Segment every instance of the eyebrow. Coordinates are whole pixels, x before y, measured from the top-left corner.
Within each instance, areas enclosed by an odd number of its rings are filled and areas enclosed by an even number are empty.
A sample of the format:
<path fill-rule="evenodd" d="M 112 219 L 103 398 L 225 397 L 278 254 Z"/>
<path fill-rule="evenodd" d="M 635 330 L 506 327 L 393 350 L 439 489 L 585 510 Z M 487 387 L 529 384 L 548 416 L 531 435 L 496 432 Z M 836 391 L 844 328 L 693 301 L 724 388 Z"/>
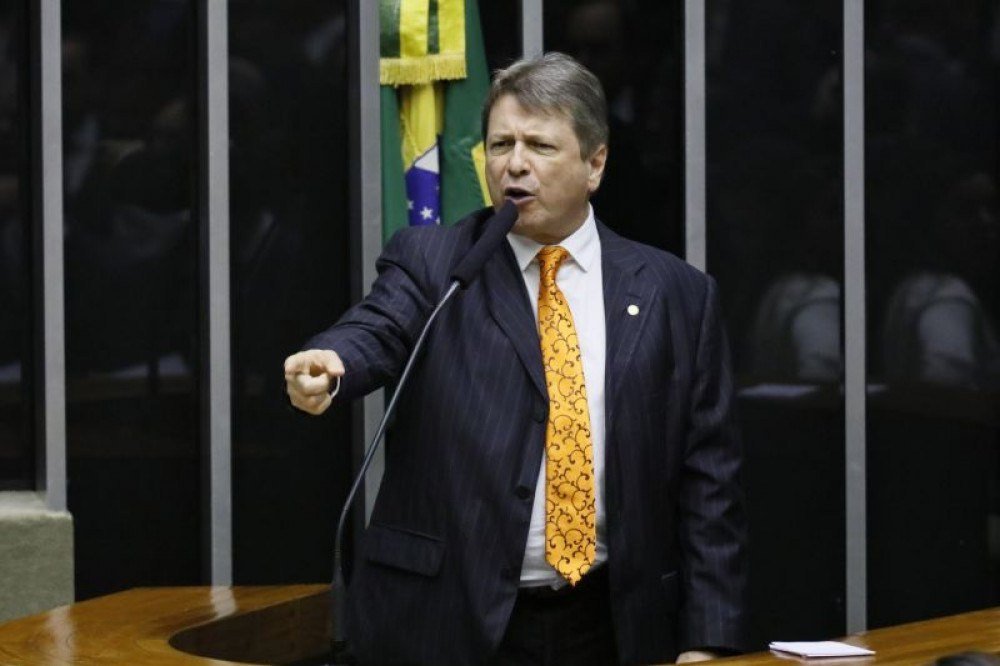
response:
<path fill-rule="evenodd" d="M 557 137 L 552 134 L 541 131 L 526 131 L 522 133 L 524 138 L 529 141 L 542 141 L 548 143 L 553 143 L 557 141 Z M 513 136 L 514 132 L 507 130 L 499 130 L 491 132 L 487 135 L 487 140 L 491 140 L 503 138 L 508 138 Z"/>

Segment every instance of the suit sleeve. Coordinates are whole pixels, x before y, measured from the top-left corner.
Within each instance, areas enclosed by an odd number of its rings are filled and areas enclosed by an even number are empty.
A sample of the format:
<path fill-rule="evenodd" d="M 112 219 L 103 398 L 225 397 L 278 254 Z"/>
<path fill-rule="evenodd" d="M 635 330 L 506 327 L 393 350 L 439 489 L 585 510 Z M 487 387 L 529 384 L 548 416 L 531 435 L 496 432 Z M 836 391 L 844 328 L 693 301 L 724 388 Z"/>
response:
<path fill-rule="evenodd" d="M 689 421 L 679 493 L 679 539 L 683 561 L 682 568 L 685 591 L 679 626 L 680 650 L 704 648 L 709 649 L 740 650 L 745 648 L 746 546 L 746 520 L 741 482 L 742 446 L 733 414 L 734 390 L 728 347 L 721 319 L 715 282 L 709 277 L 696 352 Z"/>
<path fill-rule="evenodd" d="M 421 243 L 422 236 L 409 229 L 404 229 L 393 236 L 376 263 L 377 277 L 369 294 L 359 303 L 348 310 L 332 327 L 310 339 L 303 348 L 334 350 L 341 358 L 346 369 L 336 401 L 349 401 L 394 381 L 400 374 L 408 354 L 433 308 L 430 283 Z"/>

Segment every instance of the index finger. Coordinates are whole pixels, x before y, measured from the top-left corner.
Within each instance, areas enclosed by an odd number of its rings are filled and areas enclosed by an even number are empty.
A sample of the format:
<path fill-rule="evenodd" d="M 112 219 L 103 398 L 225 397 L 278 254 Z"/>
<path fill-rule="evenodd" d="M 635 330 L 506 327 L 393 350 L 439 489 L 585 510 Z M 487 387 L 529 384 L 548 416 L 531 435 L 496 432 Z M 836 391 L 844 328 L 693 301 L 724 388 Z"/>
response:
<path fill-rule="evenodd" d="M 298 352 L 287 357 L 285 360 L 283 365 L 285 377 L 289 379 L 300 372 L 302 372 L 307 368 L 302 368 L 305 365 L 304 360 L 305 352 Z"/>
<path fill-rule="evenodd" d="M 326 370 L 326 366 L 323 358 L 315 350 L 307 350 L 292 355 L 287 358 L 284 365 L 284 370 L 286 378 L 290 379 L 297 374 L 303 374 L 315 375 Z"/>

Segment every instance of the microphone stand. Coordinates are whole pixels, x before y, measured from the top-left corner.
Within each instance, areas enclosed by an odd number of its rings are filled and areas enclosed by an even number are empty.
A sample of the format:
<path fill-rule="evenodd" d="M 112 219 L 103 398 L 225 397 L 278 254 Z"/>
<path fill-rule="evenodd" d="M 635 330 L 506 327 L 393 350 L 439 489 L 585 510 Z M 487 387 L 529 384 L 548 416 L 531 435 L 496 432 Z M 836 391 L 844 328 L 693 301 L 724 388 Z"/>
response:
<path fill-rule="evenodd" d="M 440 311 L 459 289 L 462 285 L 459 280 L 454 280 L 427 320 L 413 348 L 371 443 L 366 451 L 358 473 L 350 490 L 341 513 L 337 528 L 334 549 L 334 573 L 331 587 L 332 605 L 331 612 L 333 659 L 332 666 L 354 663 L 347 651 L 347 644 L 343 626 L 343 619 L 345 615 L 345 593 L 346 589 L 343 575 L 342 554 L 343 533 L 350 509 L 385 431 L 388 421 L 395 409 L 396 405 L 408 379 L 416 359 L 424 343 L 430 328 Z"/>

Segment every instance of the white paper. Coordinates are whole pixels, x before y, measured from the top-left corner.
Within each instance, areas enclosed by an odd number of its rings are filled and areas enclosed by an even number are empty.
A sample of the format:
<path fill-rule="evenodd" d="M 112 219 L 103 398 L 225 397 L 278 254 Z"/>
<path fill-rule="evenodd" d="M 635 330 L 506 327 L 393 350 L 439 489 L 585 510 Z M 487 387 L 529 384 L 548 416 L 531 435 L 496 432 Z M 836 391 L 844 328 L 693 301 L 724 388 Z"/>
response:
<path fill-rule="evenodd" d="M 874 651 L 840 642 L 832 641 L 798 642 L 790 642 L 774 641 L 769 644 L 770 649 L 806 657 L 850 657 L 875 655 Z"/>

